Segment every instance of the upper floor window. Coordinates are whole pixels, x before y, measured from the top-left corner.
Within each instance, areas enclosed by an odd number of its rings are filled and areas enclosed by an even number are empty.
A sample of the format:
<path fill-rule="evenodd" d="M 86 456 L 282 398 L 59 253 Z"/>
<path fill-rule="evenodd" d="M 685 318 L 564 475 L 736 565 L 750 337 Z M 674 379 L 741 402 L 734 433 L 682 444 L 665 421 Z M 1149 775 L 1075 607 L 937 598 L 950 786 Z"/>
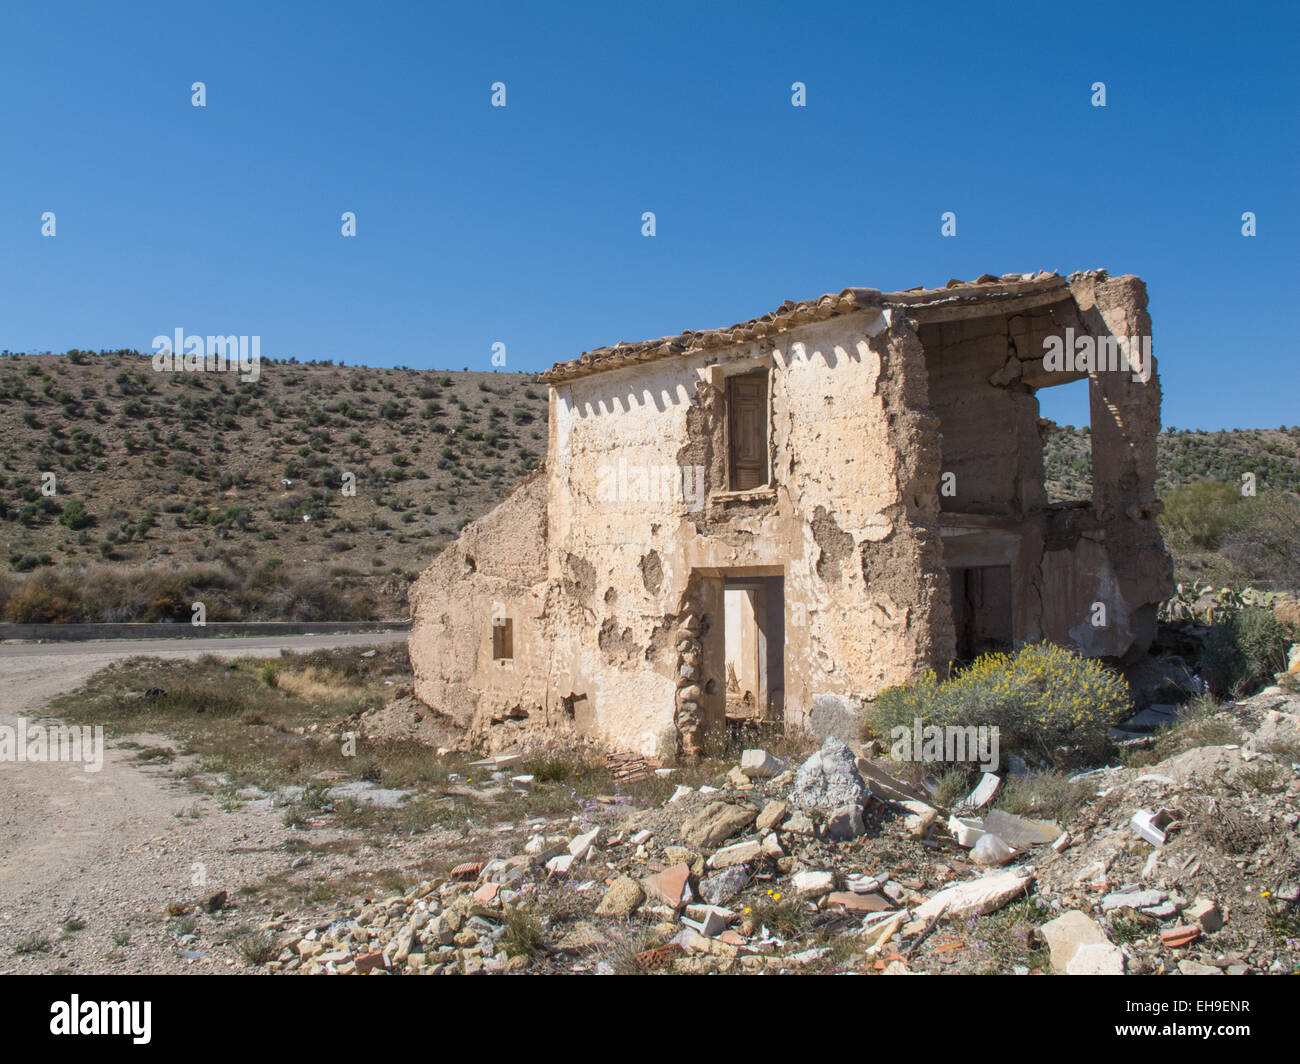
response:
<path fill-rule="evenodd" d="M 768 408 L 768 371 L 764 369 L 755 372 L 732 376 L 726 379 L 728 463 L 729 491 L 742 491 L 765 486 L 769 481 Z"/>

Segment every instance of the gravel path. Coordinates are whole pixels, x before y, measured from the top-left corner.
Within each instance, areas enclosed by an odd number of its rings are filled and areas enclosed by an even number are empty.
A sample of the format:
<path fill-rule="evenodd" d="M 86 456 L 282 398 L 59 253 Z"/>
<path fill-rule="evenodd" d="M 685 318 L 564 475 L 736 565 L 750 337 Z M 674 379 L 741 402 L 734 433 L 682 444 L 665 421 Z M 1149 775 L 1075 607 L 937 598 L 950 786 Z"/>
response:
<path fill-rule="evenodd" d="M 224 812 L 216 801 L 172 780 L 166 768 L 141 767 L 128 751 L 108 746 L 101 772 L 86 772 L 81 764 L 0 761 L 0 971 L 159 972 L 214 969 L 213 961 L 182 959 L 162 915 L 167 904 L 224 889 L 233 893 L 241 885 L 287 868 L 292 857 L 282 849 L 293 833 L 282 824 L 280 811 L 260 808 Z M 70 690 L 113 661 L 140 655 L 193 659 L 203 655 L 275 657 L 281 649 L 304 650 L 405 641 L 406 632 L 377 634 L 0 645 L 0 725 L 17 726 L 18 718 L 36 719 L 52 698 Z M 49 939 L 50 948 L 18 954 L 15 947 L 34 939 Z M 83 930 L 63 932 L 64 923 L 74 918 L 87 924 Z M 242 918 L 255 923 L 261 913 L 243 913 Z"/>

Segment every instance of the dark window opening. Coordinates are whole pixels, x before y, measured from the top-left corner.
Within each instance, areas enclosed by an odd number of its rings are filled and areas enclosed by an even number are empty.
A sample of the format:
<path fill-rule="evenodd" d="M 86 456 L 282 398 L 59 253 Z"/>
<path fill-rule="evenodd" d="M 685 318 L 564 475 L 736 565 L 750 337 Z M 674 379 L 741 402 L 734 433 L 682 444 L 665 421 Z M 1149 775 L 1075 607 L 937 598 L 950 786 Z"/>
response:
<path fill-rule="evenodd" d="M 766 369 L 727 378 L 728 442 L 729 490 L 742 491 L 762 487 L 769 482 L 768 425 L 768 373 Z"/>

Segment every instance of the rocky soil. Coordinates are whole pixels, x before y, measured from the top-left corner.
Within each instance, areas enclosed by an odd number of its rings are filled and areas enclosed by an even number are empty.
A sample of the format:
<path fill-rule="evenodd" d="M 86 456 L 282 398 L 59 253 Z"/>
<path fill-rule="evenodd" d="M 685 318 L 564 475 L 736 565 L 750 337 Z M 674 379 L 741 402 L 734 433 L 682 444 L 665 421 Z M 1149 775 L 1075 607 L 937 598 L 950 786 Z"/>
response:
<path fill-rule="evenodd" d="M 665 802 L 643 809 L 615 793 L 575 807 L 567 815 L 534 817 L 468 832 L 458 840 L 460 864 L 405 891 L 371 895 L 317 914 L 285 913 L 263 923 L 269 972 L 463 974 L 526 972 L 789 972 L 1167 974 L 1287 973 L 1300 971 L 1300 763 L 1300 697 L 1276 687 L 1222 711 L 1215 723 L 1236 733 L 1237 742 L 1194 747 L 1145 767 L 1106 767 L 1067 780 L 1079 796 L 1065 822 L 995 810 L 992 795 L 1009 782 L 989 775 L 967 801 L 950 810 L 833 738 L 800 764 L 785 765 L 764 751 L 752 751 L 714 784 L 678 788 Z M 508 755 L 491 767 L 490 786 L 529 792 L 538 782 L 517 772 Z"/>

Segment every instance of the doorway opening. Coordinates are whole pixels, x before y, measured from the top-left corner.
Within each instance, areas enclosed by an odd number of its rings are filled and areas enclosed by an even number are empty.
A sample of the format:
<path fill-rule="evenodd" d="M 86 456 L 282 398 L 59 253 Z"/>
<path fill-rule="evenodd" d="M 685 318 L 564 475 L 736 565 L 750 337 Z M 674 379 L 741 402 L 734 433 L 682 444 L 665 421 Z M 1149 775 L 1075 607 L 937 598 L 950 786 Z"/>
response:
<path fill-rule="evenodd" d="M 1011 567 L 1007 565 L 950 568 L 952 599 L 952 609 L 956 640 L 956 660 L 960 663 L 968 663 L 983 654 L 1011 650 L 1013 644 Z"/>
<path fill-rule="evenodd" d="M 725 577 L 723 582 L 726 697 L 726 716 L 729 722 L 784 720 L 784 611 L 783 578 L 774 577 Z"/>

